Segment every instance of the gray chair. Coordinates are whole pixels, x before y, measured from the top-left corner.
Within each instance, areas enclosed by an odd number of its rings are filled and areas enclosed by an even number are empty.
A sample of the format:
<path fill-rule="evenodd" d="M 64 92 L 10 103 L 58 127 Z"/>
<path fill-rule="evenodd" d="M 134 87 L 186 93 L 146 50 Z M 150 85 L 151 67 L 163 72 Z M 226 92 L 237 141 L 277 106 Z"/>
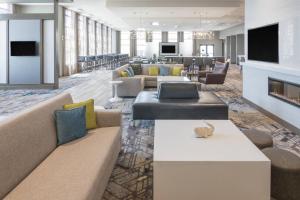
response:
<path fill-rule="evenodd" d="M 269 147 L 273 147 L 273 140 L 272 136 L 265 132 L 255 129 L 248 129 L 243 131 L 246 136 L 260 149 L 268 148 Z"/>
<path fill-rule="evenodd" d="M 271 160 L 271 196 L 277 200 L 300 200 L 300 158 L 294 154 L 288 151 L 276 148 L 267 148 L 262 150 L 265 155 Z"/>

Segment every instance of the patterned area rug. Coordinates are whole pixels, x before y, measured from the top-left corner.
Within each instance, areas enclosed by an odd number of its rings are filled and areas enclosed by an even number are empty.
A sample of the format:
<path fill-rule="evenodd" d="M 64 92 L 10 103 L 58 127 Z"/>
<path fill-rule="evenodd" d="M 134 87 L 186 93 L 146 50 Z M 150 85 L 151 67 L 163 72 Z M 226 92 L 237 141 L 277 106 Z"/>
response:
<path fill-rule="evenodd" d="M 131 126 L 131 107 L 134 99 L 125 99 L 121 102 L 112 104 L 108 103 L 105 107 L 109 109 L 117 108 L 122 110 L 123 116 L 123 128 L 122 133 L 123 140 L 122 149 L 106 190 L 102 200 L 151 200 L 152 196 L 153 168 L 152 168 L 154 132 L 154 121 L 143 121 L 136 127 Z M 231 66 L 224 86 L 204 87 L 203 90 L 209 90 L 214 92 L 225 102 L 229 105 L 229 117 L 241 130 L 254 128 L 268 132 L 274 139 L 275 146 L 290 151 L 300 157 L 300 136 L 292 132 L 255 109 L 242 100 L 242 78 L 239 69 L 235 66 Z"/>

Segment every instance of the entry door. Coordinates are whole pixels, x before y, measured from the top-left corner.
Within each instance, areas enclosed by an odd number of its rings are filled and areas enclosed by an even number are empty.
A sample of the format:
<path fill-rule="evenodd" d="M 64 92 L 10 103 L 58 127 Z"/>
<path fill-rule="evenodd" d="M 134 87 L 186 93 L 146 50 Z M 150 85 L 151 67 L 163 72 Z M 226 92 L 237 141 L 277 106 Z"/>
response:
<path fill-rule="evenodd" d="M 214 45 L 200 45 L 200 56 L 203 57 L 213 57 L 214 55 Z"/>

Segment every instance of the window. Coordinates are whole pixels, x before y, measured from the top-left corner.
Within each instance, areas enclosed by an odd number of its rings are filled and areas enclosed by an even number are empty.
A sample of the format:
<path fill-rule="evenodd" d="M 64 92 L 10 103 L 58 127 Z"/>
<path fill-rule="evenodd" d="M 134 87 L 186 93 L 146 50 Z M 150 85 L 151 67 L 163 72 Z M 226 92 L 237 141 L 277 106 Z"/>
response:
<path fill-rule="evenodd" d="M 100 23 L 97 23 L 96 26 L 96 51 L 97 55 L 101 55 L 102 53 L 102 27 Z"/>
<path fill-rule="evenodd" d="M 144 31 L 137 31 L 136 35 L 137 37 L 137 56 L 139 56 L 144 57 L 145 55 L 146 45 L 147 47 L 146 38 L 146 32 Z"/>
<path fill-rule="evenodd" d="M 128 54 L 129 56 L 130 52 L 130 32 L 128 31 L 122 31 L 121 34 L 121 53 L 124 54 Z"/>
<path fill-rule="evenodd" d="M 105 26 L 102 27 L 103 39 L 103 44 L 102 42 L 103 46 L 103 54 L 107 54 L 108 53 L 107 44 L 107 27 Z"/>
<path fill-rule="evenodd" d="M 69 10 L 65 10 L 65 64 L 67 71 L 66 73 L 69 75 L 75 72 L 76 72 L 76 62 L 77 64 L 76 55 L 76 50 L 75 43 L 76 45 L 75 39 L 76 41 L 75 32 L 75 13 Z"/>
<path fill-rule="evenodd" d="M 200 45 L 200 56 L 203 57 L 213 57 L 214 55 L 214 45 L 208 45 L 204 44 L 206 45 Z"/>
<path fill-rule="evenodd" d="M 0 3 L 0 14 L 8 14 L 12 13 L 12 4 L 4 3 Z"/>
<path fill-rule="evenodd" d="M 108 47 L 107 45 L 108 53 L 112 53 L 112 29 L 108 27 L 107 30 L 107 39 Z"/>
<path fill-rule="evenodd" d="M 87 26 L 86 21 L 86 17 L 80 15 L 79 17 L 78 15 L 78 38 L 79 52 L 79 56 L 86 56 L 87 54 L 87 32 L 86 30 Z"/>
<path fill-rule="evenodd" d="M 177 32 L 171 31 L 173 32 L 168 32 L 168 42 L 177 42 Z"/>
<path fill-rule="evenodd" d="M 96 50 L 95 43 L 96 45 L 95 36 L 95 21 L 91 20 L 89 20 L 88 23 L 88 35 L 89 41 L 88 39 L 89 43 L 89 51 L 88 51 L 90 56 L 94 56 L 96 54 Z"/>

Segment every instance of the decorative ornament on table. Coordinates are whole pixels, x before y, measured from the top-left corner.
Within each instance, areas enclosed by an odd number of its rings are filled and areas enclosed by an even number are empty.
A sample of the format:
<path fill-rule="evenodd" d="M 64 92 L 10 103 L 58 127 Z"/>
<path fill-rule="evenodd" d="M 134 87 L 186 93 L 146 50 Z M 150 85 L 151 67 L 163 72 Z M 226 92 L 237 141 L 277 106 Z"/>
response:
<path fill-rule="evenodd" d="M 209 123 L 205 122 L 204 123 L 208 126 L 202 127 L 196 127 L 194 130 L 194 131 L 196 135 L 196 137 L 201 138 L 207 138 L 213 135 L 213 133 L 215 129 L 213 125 Z"/>

